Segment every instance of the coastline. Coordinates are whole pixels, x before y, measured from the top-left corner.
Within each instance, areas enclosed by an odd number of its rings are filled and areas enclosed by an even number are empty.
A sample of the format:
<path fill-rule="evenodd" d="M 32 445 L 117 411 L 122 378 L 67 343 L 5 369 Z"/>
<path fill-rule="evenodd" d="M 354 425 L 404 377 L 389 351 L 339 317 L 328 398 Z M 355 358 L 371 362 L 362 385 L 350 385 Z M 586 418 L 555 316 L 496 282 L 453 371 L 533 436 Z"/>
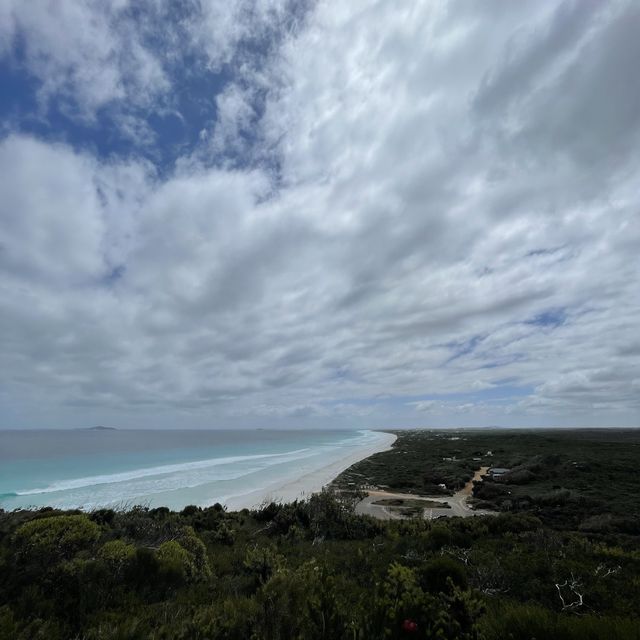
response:
<path fill-rule="evenodd" d="M 251 509 L 256 508 L 266 503 L 275 502 L 285 503 L 307 498 L 320 491 L 334 480 L 341 473 L 352 465 L 379 452 L 389 450 L 397 439 L 396 435 L 386 432 L 379 432 L 382 436 L 378 442 L 364 446 L 354 451 L 347 451 L 344 456 L 330 461 L 327 465 L 296 478 L 278 482 L 239 496 L 231 496 L 224 500 L 225 507 L 230 511 L 236 511 L 245 508 Z"/>
<path fill-rule="evenodd" d="M 59 431 L 53 436 L 47 432 L 38 434 L 40 451 L 54 452 L 50 459 L 43 455 L 45 464 L 27 456 L 33 448 L 33 438 L 11 436 L 0 450 L 0 506 L 5 509 L 35 509 L 47 506 L 63 509 L 125 508 L 138 503 L 152 508 L 162 506 L 178 511 L 187 505 L 210 506 L 219 502 L 231 510 L 258 506 L 266 501 L 291 501 L 309 496 L 331 482 L 343 471 L 358 461 L 389 448 L 397 437 L 386 432 L 362 429 L 342 434 L 341 430 L 306 434 L 269 432 L 250 434 L 228 431 L 204 433 L 171 431 L 150 433 L 109 430 Z M 196 444 L 202 444 L 197 457 L 193 453 Z M 99 452 L 99 465 L 90 464 Z"/>

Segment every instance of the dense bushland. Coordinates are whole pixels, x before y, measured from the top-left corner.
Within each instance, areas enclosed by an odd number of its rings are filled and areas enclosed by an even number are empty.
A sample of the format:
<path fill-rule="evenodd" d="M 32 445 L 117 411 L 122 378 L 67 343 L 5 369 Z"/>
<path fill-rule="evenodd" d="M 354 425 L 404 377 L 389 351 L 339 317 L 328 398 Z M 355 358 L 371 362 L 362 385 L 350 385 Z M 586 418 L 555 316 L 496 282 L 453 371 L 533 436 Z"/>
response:
<path fill-rule="evenodd" d="M 337 479 L 336 484 L 345 487 L 371 484 L 405 492 L 426 495 L 451 494 L 472 478 L 475 470 L 482 466 L 506 468 L 512 470 L 497 482 L 489 480 L 475 486 L 473 493 L 479 507 L 502 511 L 534 513 L 546 524 L 562 528 L 640 534 L 640 430 L 600 429 L 570 430 L 547 430 L 532 431 L 515 430 L 397 431 L 398 440 L 391 450 L 377 454 L 353 466 Z M 447 490 L 440 488 L 438 484 L 446 484 Z"/>

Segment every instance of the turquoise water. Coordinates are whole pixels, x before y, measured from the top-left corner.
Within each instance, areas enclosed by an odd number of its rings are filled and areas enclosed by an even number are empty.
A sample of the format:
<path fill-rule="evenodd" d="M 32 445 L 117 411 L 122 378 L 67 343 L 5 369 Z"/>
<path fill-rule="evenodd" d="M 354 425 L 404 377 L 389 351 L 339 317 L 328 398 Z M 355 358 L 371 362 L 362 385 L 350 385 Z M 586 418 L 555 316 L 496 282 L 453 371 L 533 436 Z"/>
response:
<path fill-rule="evenodd" d="M 276 431 L 266 430 L 242 431 L 59 430 L 0 431 L 0 507 L 6 509 L 46 506 L 91 509 L 104 506 L 123 507 L 141 504 L 153 507 L 164 506 L 177 509 L 189 504 L 208 505 L 218 502 L 224 503 L 270 485 L 293 480 L 377 443 L 383 434 L 369 431 Z"/>

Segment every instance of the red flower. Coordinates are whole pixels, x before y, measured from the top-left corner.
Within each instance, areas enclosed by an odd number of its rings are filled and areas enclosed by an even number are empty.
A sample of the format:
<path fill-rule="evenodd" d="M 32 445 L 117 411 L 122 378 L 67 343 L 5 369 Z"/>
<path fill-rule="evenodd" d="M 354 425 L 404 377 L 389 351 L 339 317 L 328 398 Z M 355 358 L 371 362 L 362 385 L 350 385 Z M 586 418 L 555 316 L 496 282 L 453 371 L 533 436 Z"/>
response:
<path fill-rule="evenodd" d="M 409 619 L 405 619 L 403 622 L 402 626 L 402 630 L 406 632 L 412 633 L 417 631 L 418 630 L 418 626 L 416 622 Z"/>

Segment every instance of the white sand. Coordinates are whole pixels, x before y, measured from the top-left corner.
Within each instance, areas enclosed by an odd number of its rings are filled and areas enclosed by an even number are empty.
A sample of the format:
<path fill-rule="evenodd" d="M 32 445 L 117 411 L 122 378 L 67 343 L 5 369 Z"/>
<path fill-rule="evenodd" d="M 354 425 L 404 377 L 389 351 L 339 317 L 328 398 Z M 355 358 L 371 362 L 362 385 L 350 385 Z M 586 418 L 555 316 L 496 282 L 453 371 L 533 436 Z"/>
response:
<path fill-rule="evenodd" d="M 376 453 L 390 449 L 396 439 L 395 435 L 384 432 L 379 432 L 380 438 L 376 443 L 366 445 L 355 450 L 347 448 L 342 456 L 329 461 L 327 465 L 312 471 L 294 480 L 282 481 L 243 495 L 231 497 L 224 501 L 228 510 L 232 511 L 244 508 L 256 508 L 263 504 L 271 502 L 280 502 L 285 503 L 300 499 L 308 498 L 312 494 L 320 491 L 341 473 L 355 463 Z"/>

